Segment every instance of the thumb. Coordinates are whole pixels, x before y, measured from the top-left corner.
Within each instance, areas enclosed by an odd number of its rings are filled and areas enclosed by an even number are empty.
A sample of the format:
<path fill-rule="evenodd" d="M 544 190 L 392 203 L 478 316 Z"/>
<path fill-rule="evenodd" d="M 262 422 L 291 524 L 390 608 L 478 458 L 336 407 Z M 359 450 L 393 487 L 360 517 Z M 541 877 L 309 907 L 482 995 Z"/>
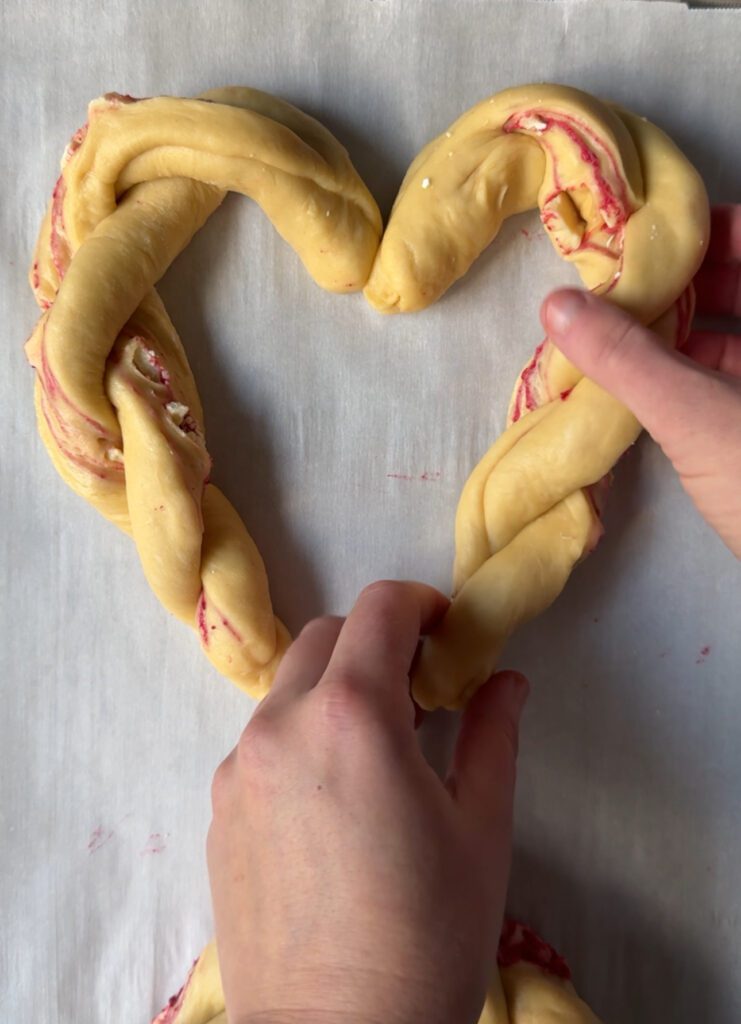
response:
<path fill-rule="evenodd" d="M 464 712 L 453 758 L 448 784 L 460 806 L 488 828 L 496 831 L 496 838 L 501 838 L 502 829 L 509 834 L 511 825 L 520 717 L 529 692 L 529 683 L 519 672 L 504 671 L 498 673 L 478 690 Z"/>
<path fill-rule="evenodd" d="M 618 307 L 590 293 L 576 289 L 561 289 L 548 296 L 541 309 L 541 319 L 550 338 L 566 357 L 586 375 L 624 404 L 665 450 L 675 450 L 690 431 L 704 420 L 706 407 L 713 403 L 714 385 L 708 374 L 684 356 L 666 348 L 661 338 Z"/>

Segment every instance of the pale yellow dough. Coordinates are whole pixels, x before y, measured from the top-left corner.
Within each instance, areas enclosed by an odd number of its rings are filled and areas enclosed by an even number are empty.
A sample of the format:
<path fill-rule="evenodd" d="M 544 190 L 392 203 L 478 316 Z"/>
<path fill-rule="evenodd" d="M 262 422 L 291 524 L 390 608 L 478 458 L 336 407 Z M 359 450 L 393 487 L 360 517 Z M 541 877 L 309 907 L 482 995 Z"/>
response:
<path fill-rule="evenodd" d="M 571 983 L 544 970 L 534 964 L 522 961 L 496 971 L 479 1020 L 479 1024 L 600 1024 L 599 1020 L 578 996 Z M 227 1019 L 216 946 L 212 941 L 203 951 L 191 970 L 182 989 L 154 1019 L 151 1024 L 227 1024 Z"/>
<path fill-rule="evenodd" d="M 105 97 L 90 104 L 88 123 L 68 148 L 52 203 L 42 226 L 31 273 L 32 286 L 44 313 L 26 347 L 37 373 L 36 403 L 40 433 L 57 469 L 68 484 L 134 538 L 147 580 L 165 608 L 198 630 L 204 650 L 219 671 L 258 698 L 266 692 L 290 636 L 273 614 L 263 562 L 241 519 L 224 495 L 208 481 L 211 463 L 205 444 L 201 405 L 184 350 L 153 286 L 230 189 L 254 198 L 321 287 L 338 292 L 358 291 L 366 282 L 382 229 L 378 208 L 340 144 L 322 125 L 287 103 L 248 88 L 214 90 L 198 99 Z"/>
<path fill-rule="evenodd" d="M 194 100 L 108 96 L 90 104 L 88 125 L 72 139 L 37 245 L 30 279 L 43 314 L 26 347 L 37 374 L 35 396 L 40 433 L 56 468 L 68 484 L 134 538 L 148 582 L 164 606 L 198 631 L 205 651 L 219 671 L 257 697 L 266 692 L 290 637 L 272 610 L 263 562 L 235 509 L 212 483 L 198 392 L 181 343 L 153 286 L 231 188 L 256 200 L 320 286 L 339 293 L 362 289 L 373 306 L 387 312 L 421 309 L 438 299 L 493 239 L 505 217 L 536 205 L 558 253 L 575 264 L 584 283 L 653 325 L 670 345 L 685 335 L 693 307 L 690 283 L 708 244 L 708 203 L 700 177 L 669 139 L 652 124 L 573 89 L 543 84 L 509 90 L 475 106 L 421 152 L 406 175 L 382 241 L 379 210 L 338 142 L 316 121 L 282 101 L 250 89 L 221 89 Z M 473 471 L 463 491 L 456 519 L 455 599 L 440 628 L 424 643 L 413 683 L 415 697 L 425 708 L 462 705 L 491 672 L 510 632 L 550 604 L 600 534 L 599 505 L 609 471 L 641 429 L 630 413 L 568 363 L 546 339 L 526 366 L 514 391 L 508 428 Z M 569 984 L 527 962 L 495 970 L 481 1021 L 492 1024 L 590 1024 L 597 1021 Z M 211 944 L 199 959 L 182 994 L 157 1017 L 159 1024 L 226 1024 L 216 950 Z"/>
<path fill-rule="evenodd" d="M 704 255 L 710 231 L 707 195 L 698 173 L 666 135 L 646 120 L 566 86 L 538 85 L 510 89 L 476 105 L 421 151 L 403 181 L 364 292 L 369 302 L 382 312 L 420 311 L 441 296 L 495 237 L 505 217 L 536 206 L 557 253 L 575 265 L 584 284 L 655 327 L 670 345 L 682 339 L 688 329 L 693 303 L 690 282 Z M 546 339 L 517 382 L 508 417 L 509 427 L 471 473 L 457 510 L 453 605 L 437 630 L 424 644 L 413 680 L 414 698 L 425 708 L 462 706 L 491 674 L 511 631 L 544 610 L 558 596 L 576 563 L 592 549 L 600 534 L 600 484 L 641 429 L 629 411 L 587 379 L 583 378 Z"/>
<path fill-rule="evenodd" d="M 182 346 L 153 286 L 230 188 L 254 197 L 321 286 L 338 292 L 358 289 L 381 311 L 419 310 L 437 299 L 495 237 L 504 217 L 536 205 L 557 252 L 576 266 L 584 283 L 655 326 L 671 345 L 687 331 L 692 308 L 690 281 L 704 254 L 709 233 L 707 196 L 696 171 L 661 130 L 642 119 L 571 88 L 540 84 L 508 90 L 476 105 L 418 155 L 405 177 L 382 241 L 379 211 L 339 143 L 318 123 L 282 101 L 249 89 L 219 89 L 198 99 L 105 97 L 90 104 L 88 125 L 72 141 L 39 238 L 31 277 L 37 299 L 46 310 L 26 348 L 38 373 L 35 393 L 40 433 L 59 472 L 71 486 L 134 538 L 148 582 L 166 608 L 198 630 L 205 651 L 219 670 L 255 696 L 266 693 L 289 637 L 273 614 L 262 561 L 242 522 L 226 498 L 211 484 L 199 397 Z M 546 339 L 518 380 L 509 412 L 509 428 L 475 469 L 462 493 L 457 515 L 453 606 L 437 631 L 424 643 L 413 681 L 414 696 L 425 708 L 461 706 L 490 674 L 510 633 L 554 601 L 574 567 L 599 539 L 600 484 L 641 429 L 631 413 L 578 373 Z"/>

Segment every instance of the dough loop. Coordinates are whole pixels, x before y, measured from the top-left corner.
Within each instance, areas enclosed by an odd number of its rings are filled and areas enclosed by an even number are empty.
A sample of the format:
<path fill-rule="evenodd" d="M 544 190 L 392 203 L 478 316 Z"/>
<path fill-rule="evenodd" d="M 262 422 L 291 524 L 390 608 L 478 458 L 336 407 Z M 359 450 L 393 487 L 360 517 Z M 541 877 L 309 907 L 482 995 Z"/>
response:
<path fill-rule="evenodd" d="M 273 614 L 263 562 L 235 509 L 209 479 L 210 468 L 199 397 L 183 348 L 153 285 L 231 189 L 256 200 L 320 286 L 339 293 L 364 289 L 369 303 L 386 313 L 419 310 L 438 299 L 494 238 L 506 217 L 535 206 L 558 254 L 575 265 L 584 283 L 654 327 L 669 345 L 682 342 L 694 308 L 690 282 L 708 246 L 709 216 L 706 192 L 695 170 L 664 133 L 643 119 L 570 88 L 540 84 L 507 90 L 475 106 L 420 152 L 404 179 L 382 241 L 379 209 L 338 142 L 320 124 L 287 103 L 250 89 L 218 89 L 196 100 L 107 96 L 90 104 L 88 123 L 71 139 L 37 245 L 30 282 L 44 312 L 26 347 L 36 375 L 35 395 L 39 430 L 56 468 L 70 486 L 134 539 L 149 583 L 165 607 L 196 629 L 215 668 L 257 697 L 265 693 L 290 637 Z M 437 631 L 425 641 L 413 679 L 414 696 L 425 708 L 461 706 L 491 673 L 508 635 L 551 603 L 601 534 L 600 505 L 613 466 L 641 429 L 631 413 L 571 366 L 546 338 L 518 377 L 505 431 L 475 468 L 461 495 L 457 514 L 453 604 Z M 533 1021 L 593 1024 L 597 1020 L 573 991 L 564 962 L 527 928 L 507 923 L 481 1024 L 523 1024 Z M 226 1024 L 216 950 L 212 943 L 197 961 L 183 989 L 158 1016 L 156 1024 Z"/>
<path fill-rule="evenodd" d="M 509 89 L 476 105 L 419 153 L 402 184 L 365 290 L 368 301 L 383 313 L 425 309 L 459 278 L 496 235 L 505 217 L 537 206 L 545 229 L 559 256 L 575 265 L 585 286 L 626 309 L 675 345 L 685 339 L 693 311 L 692 279 L 705 253 L 710 230 L 706 191 L 695 169 L 666 135 L 644 119 L 569 87 L 535 85 Z M 520 374 L 509 409 L 507 429 L 473 471 L 462 492 L 456 516 L 453 604 L 437 630 L 424 642 L 413 680 L 414 699 L 425 708 L 462 706 L 493 671 L 506 640 L 515 629 L 547 608 L 561 591 L 575 565 L 592 550 L 601 533 L 600 509 L 612 467 L 640 433 L 640 425 L 627 409 L 576 370 L 546 338 Z"/>
<path fill-rule="evenodd" d="M 35 398 L 40 434 L 59 473 L 73 489 L 134 538 L 148 582 L 164 607 L 198 631 L 203 649 L 219 671 L 257 698 L 266 693 L 290 637 L 273 613 L 263 561 L 233 505 L 209 479 L 211 461 L 206 448 L 200 399 L 181 342 L 153 286 L 231 189 L 254 198 L 321 287 L 336 292 L 356 291 L 365 285 L 383 225 L 376 205 L 341 145 L 321 124 L 287 103 L 252 89 L 227 87 L 192 100 L 163 97 L 139 100 L 112 94 L 90 103 L 88 123 L 71 139 L 40 235 L 31 271 L 32 288 L 44 312 L 26 347 L 36 372 Z"/>
<path fill-rule="evenodd" d="M 403 181 L 383 239 L 378 208 L 337 140 L 316 121 L 282 101 L 250 89 L 219 89 L 197 99 L 105 97 L 90 104 L 89 121 L 69 145 L 38 243 L 31 276 L 37 300 L 45 311 L 26 348 L 37 373 L 35 394 L 40 433 L 60 474 L 78 492 L 135 539 L 147 580 L 165 607 L 195 628 L 215 668 L 257 697 L 265 694 L 290 637 L 273 614 L 262 560 L 233 506 L 208 480 L 210 469 L 198 394 L 184 351 L 153 285 L 231 188 L 255 199 L 322 287 L 339 292 L 361 289 L 374 307 L 387 312 L 419 310 L 436 300 L 492 241 L 506 217 L 538 205 L 544 226 L 559 255 L 575 265 L 585 284 L 654 326 L 670 345 L 682 342 L 694 307 L 690 282 L 705 252 L 709 231 L 708 202 L 700 176 L 667 136 L 646 120 L 571 88 L 543 84 L 510 89 L 478 104 L 420 152 Z M 601 532 L 600 507 L 612 467 L 641 430 L 628 410 L 576 370 L 546 338 L 520 374 L 510 406 L 507 429 L 475 468 L 462 492 L 456 519 L 454 602 L 436 632 L 425 642 L 412 680 L 415 699 L 426 708 L 462 706 L 491 673 L 510 633 L 553 603 L 577 563 L 593 548 Z"/>

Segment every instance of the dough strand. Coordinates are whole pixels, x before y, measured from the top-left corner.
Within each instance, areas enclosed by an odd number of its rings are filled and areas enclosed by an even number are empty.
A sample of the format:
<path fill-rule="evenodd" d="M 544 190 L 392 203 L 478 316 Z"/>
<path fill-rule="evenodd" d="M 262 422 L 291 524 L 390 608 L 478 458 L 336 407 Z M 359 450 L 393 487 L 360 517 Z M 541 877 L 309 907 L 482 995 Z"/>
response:
<path fill-rule="evenodd" d="M 536 206 L 556 253 L 576 267 L 585 286 L 622 307 L 656 330 L 669 345 L 681 345 L 687 334 L 693 311 L 692 278 L 704 257 L 709 235 L 709 207 L 704 185 L 692 165 L 662 131 L 644 119 L 572 88 L 546 84 L 513 88 L 480 102 L 422 150 L 404 178 L 364 292 L 369 302 L 381 312 L 421 311 L 440 297 L 494 239 L 506 217 Z M 473 471 L 463 490 L 456 515 L 453 604 L 437 629 L 424 641 L 412 681 L 415 700 L 425 709 L 462 707 L 493 672 L 506 640 L 516 628 L 546 609 L 561 592 L 576 564 L 594 548 L 602 532 L 600 511 L 614 464 L 639 435 L 640 425 L 626 408 L 578 372 L 546 338 L 520 373 L 510 404 L 507 429 Z"/>
<path fill-rule="evenodd" d="M 163 97 L 140 100 L 112 94 L 90 103 L 88 123 L 71 139 L 39 238 L 31 272 L 32 288 L 44 313 L 27 345 L 28 358 L 37 370 L 35 397 L 40 435 L 64 481 L 134 539 L 147 580 L 164 607 L 197 631 L 202 647 L 218 671 L 258 698 L 266 693 L 290 638 L 284 625 L 273 614 L 264 564 L 244 524 L 228 499 L 209 481 L 211 460 L 206 447 L 201 403 L 184 349 L 153 286 L 230 190 L 242 192 L 257 202 L 321 287 L 338 293 L 358 290 L 365 284 L 378 244 L 382 224 L 376 204 L 339 143 L 321 124 L 289 104 L 256 90 L 228 87 L 192 100 Z"/>
<path fill-rule="evenodd" d="M 536 206 L 558 255 L 574 264 L 584 284 L 651 325 L 669 346 L 684 341 L 693 313 L 692 279 L 707 249 L 710 210 L 700 176 L 667 136 L 646 120 L 575 89 L 545 84 L 510 89 L 477 104 L 420 152 L 404 179 L 382 240 L 379 209 L 339 143 L 321 124 L 287 103 L 253 89 L 216 89 L 196 99 L 108 95 L 90 104 L 88 123 L 72 137 L 39 235 L 30 277 L 42 315 L 26 347 L 36 372 L 35 399 L 39 432 L 55 467 L 68 485 L 134 539 L 149 585 L 165 608 L 194 628 L 215 668 L 257 698 L 266 693 L 291 637 L 273 613 L 263 561 L 237 511 L 211 481 L 200 398 L 182 344 L 153 286 L 231 189 L 256 201 L 320 286 L 335 293 L 363 290 L 370 304 L 384 312 L 420 311 L 438 299 L 493 240 L 506 217 Z M 507 428 L 474 469 L 461 494 L 455 525 L 454 600 L 439 627 L 425 640 L 412 680 L 414 697 L 424 708 L 461 707 L 490 675 L 511 632 L 549 606 L 602 534 L 601 509 L 614 465 L 641 430 L 631 413 L 571 365 L 546 337 L 521 371 L 510 403 Z M 481 1024 L 596 1024 L 596 1018 L 574 992 L 565 962 L 529 928 L 507 921 Z M 226 1024 L 216 948 L 211 943 L 195 964 L 184 987 L 156 1019 L 156 1024 Z"/>

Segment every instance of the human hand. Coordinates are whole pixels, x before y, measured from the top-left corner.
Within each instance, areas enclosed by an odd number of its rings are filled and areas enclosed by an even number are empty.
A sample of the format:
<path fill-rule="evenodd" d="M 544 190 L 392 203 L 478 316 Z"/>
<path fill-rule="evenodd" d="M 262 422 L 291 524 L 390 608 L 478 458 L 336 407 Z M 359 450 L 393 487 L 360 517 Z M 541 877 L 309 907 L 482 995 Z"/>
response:
<path fill-rule="evenodd" d="M 544 302 L 540 316 L 551 340 L 585 374 L 626 405 L 666 453 L 700 512 L 733 552 L 741 559 L 741 336 L 737 333 L 693 332 L 680 352 L 668 350 L 651 331 L 640 325 L 627 314 L 596 296 L 572 288 L 553 292 Z M 709 315 L 741 318 L 741 206 L 726 206 L 713 209 L 710 245 L 706 259 L 695 281 L 698 312 Z"/>
<path fill-rule="evenodd" d="M 445 612 L 447 600 L 434 589 L 415 583 L 381 582 L 365 588 L 346 620 L 328 617 L 309 622 L 285 655 L 269 695 L 259 705 L 235 748 L 218 769 L 213 782 L 213 819 L 208 839 L 208 858 L 222 978 L 230 1024 L 308 1022 L 467 1024 L 478 1019 L 496 959 L 510 860 L 512 807 L 519 716 L 529 688 L 521 675 L 502 671 L 477 692 L 464 714 L 448 778 L 443 784 L 424 760 L 417 742 L 408 673 L 420 638 Z"/>

